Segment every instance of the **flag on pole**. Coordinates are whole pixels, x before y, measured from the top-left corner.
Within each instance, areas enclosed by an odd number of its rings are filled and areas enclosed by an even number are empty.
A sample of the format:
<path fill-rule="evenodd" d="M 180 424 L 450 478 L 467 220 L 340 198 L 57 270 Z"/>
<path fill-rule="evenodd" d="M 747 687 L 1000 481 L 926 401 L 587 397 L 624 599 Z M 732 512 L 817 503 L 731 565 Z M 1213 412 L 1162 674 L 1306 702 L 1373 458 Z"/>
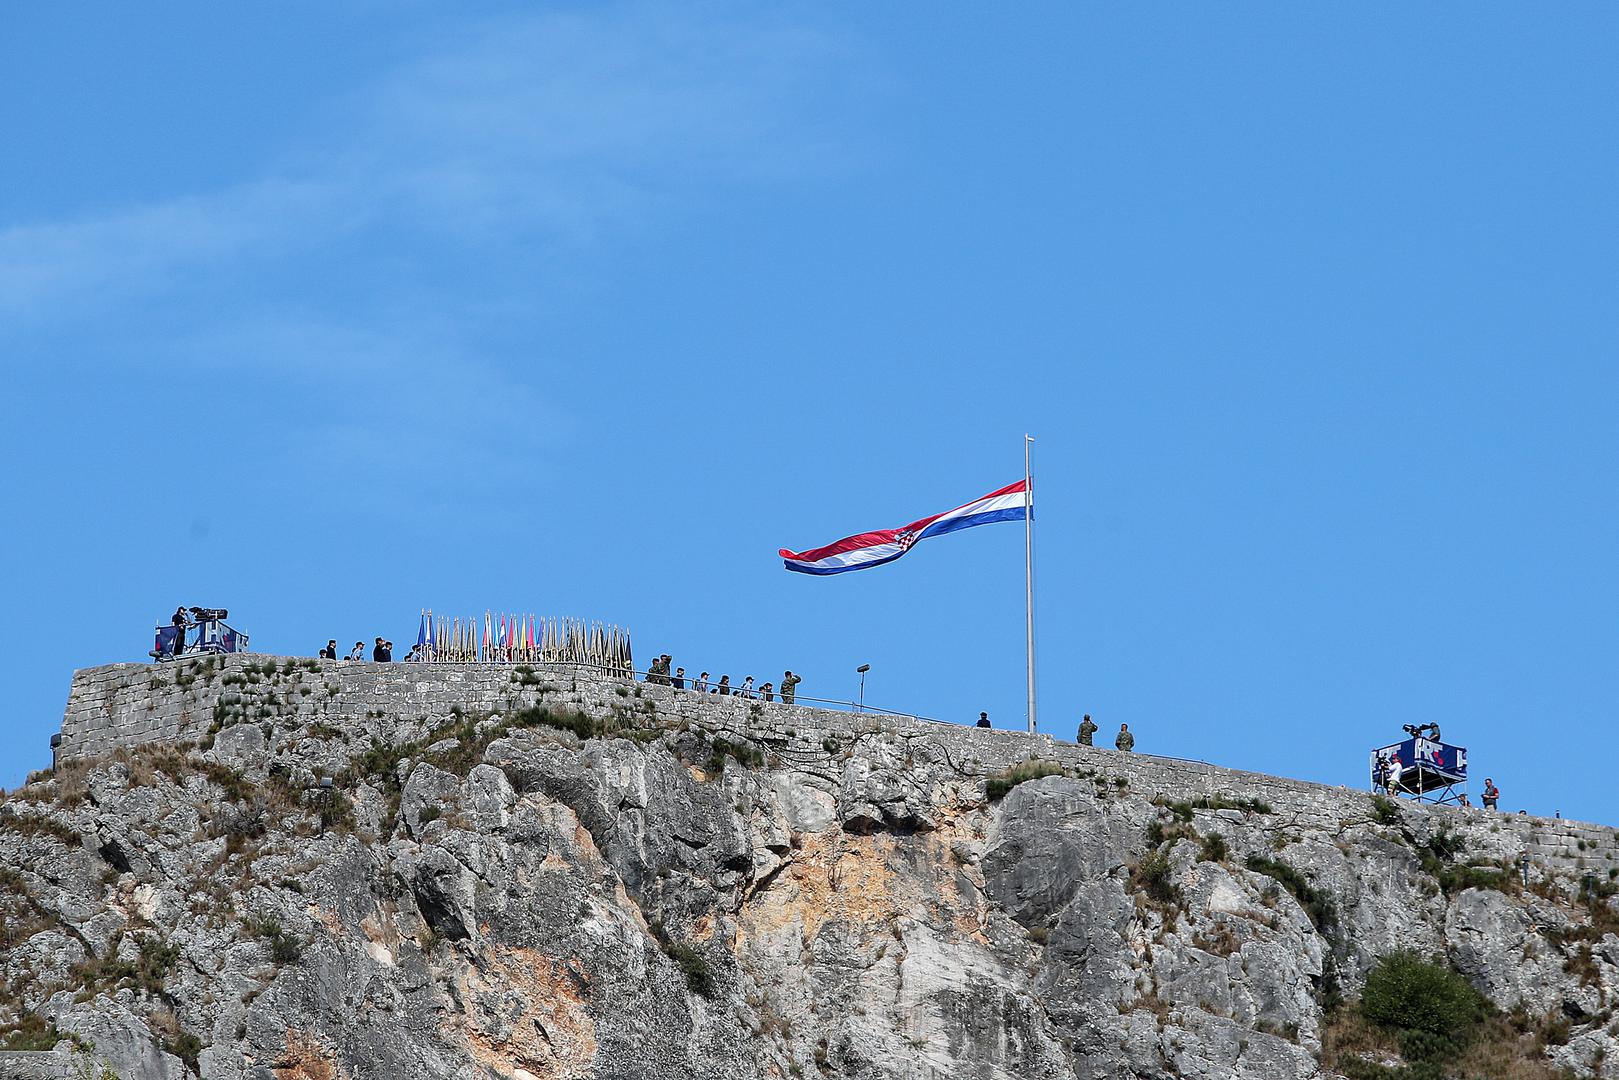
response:
<path fill-rule="evenodd" d="M 825 546 L 801 552 L 780 549 L 786 570 L 808 574 L 825 575 L 873 567 L 899 558 L 920 540 L 979 525 L 1002 521 L 1021 521 L 1033 510 L 1028 504 L 1028 480 L 1019 481 L 947 512 L 923 518 L 897 529 L 876 530 L 847 537 Z"/>

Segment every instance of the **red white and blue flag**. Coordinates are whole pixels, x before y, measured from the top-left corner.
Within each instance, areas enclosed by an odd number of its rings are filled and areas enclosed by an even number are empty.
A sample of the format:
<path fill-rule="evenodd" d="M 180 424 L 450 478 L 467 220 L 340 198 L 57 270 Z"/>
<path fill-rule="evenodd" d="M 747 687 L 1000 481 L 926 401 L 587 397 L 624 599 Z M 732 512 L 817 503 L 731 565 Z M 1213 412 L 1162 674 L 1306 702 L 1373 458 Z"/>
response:
<path fill-rule="evenodd" d="M 847 537 L 825 546 L 801 552 L 779 550 L 787 570 L 810 574 L 824 575 L 869 568 L 898 559 L 920 540 L 975 526 L 1001 521 L 1025 520 L 1033 511 L 1027 495 L 1028 480 L 1020 481 L 952 510 L 918 520 L 898 529 L 877 530 Z"/>

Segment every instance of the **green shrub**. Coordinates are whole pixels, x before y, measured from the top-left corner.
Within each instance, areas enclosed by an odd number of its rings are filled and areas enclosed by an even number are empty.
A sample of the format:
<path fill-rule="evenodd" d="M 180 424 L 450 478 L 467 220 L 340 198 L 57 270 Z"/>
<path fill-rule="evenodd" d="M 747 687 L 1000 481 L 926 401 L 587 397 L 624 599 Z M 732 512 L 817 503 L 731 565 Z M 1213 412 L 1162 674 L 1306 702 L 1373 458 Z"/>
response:
<path fill-rule="evenodd" d="M 717 988 L 710 968 L 705 958 L 696 948 L 686 943 L 677 943 L 671 942 L 665 948 L 666 954 L 677 963 L 684 975 L 689 989 L 693 992 L 705 997 L 712 997 Z"/>
<path fill-rule="evenodd" d="M 1462 865 L 1452 861 L 1466 849 L 1465 839 L 1458 835 L 1442 831 L 1416 849 L 1421 869 L 1434 877 L 1442 892 L 1448 895 L 1458 893 L 1470 888 L 1485 888 L 1510 891 L 1516 886 L 1517 878 L 1506 866 L 1499 864 L 1477 863 Z"/>
<path fill-rule="evenodd" d="M 439 819 L 442 815 L 442 808 L 435 806 L 423 806 L 418 813 L 418 822 L 423 825 Z"/>
<path fill-rule="evenodd" d="M 25 837 L 50 836 L 69 846 L 80 846 L 82 842 L 82 834 L 57 819 L 41 814 L 18 814 L 13 812 L 0 815 L 0 829 Z"/>
<path fill-rule="evenodd" d="M 1198 834 L 1191 826 L 1178 820 L 1173 820 L 1167 829 L 1162 821 L 1156 819 L 1148 823 L 1145 833 L 1145 838 L 1149 847 L 1156 848 L 1166 843 L 1181 839 L 1198 839 Z"/>
<path fill-rule="evenodd" d="M 332 790 L 321 798 L 319 817 L 321 831 L 351 832 L 357 825 L 353 802 L 347 794 L 338 790 Z"/>
<path fill-rule="evenodd" d="M 553 710 L 544 706 L 534 706 L 513 715 L 509 722 L 510 728 L 517 729 L 544 726 L 571 732 L 583 741 L 596 736 L 596 727 L 594 721 L 584 713 L 577 711 Z"/>
<path fill-rule="evenodd" d="M 1372 807 L 1372 817 L 1376 823 L 1384 825 L 1397 825 L 1402 820 L 1400 811 L 1397 804 L 1388 797 L 1381 795 L 1375 795 L 1371 797 Z"/>
<path fill-rule="evenodd" d="M 706 959 L 698 949 L 689 943 L 675 941 L 668 934 L 661 921 L 654 921 L 649 928 L 664 954 L 674 961 L 680 967 L 688 985 L 688 989 L 705 997 L 712 997 L 717 988 L 711 969 Z"/>
<path fill-rule="evenodd" d="M 733 758 L 741 765 L 755 767 L 765 764 L 764 753 L 751 743 L 735 742 L 717 737 L 711 744 L 711 751 L 707 766 L 708 773 L 718 773 L 723 771 L 727 757 Z"/>
<path fill-rule="evenodd" d="M 1207 862 L 1224 862 L 1230 853 L 1224 838 L 1217 834 L 1211 834 L 1203 839 L 1200 855 L 1201 860 Z"/>
<path fill-rule="evenodd" d="M 203 1045 L 199 1037 L 192 1032 L 181 1030 L 172 1038 L 164 1040 L 164 1049 L 185 1063 L 192 1072 L 199 1072 L 199 1058 Z"/>
<path fill-rule="evenodd" d="M 139 941 L 138 956 L 133 960 L 122 960 L 118 956 L 123 934 L 114 934 L 102 956 L 92 956 L 74 966 L 72 978 L 81 988 L 77 1000 L 86 1001 L 103 991 L 112 992 L 127 986 L 159 997 L 165 996 L 165 982 L 180 958 L 179 946 L 169 944 L 154 935 L 145 936 Z"/>
<path fill-rule="evenodd" d="M 1284 887 L 1294 896 L 1318 930 L 1326 933 L 1335 925 L 1336 913 L 1330 898 L 1318 890 L 1296 869 L 1279 861 L 1258 856 L 1250 856 L 1244 864 L 1248 870 L 1271 877 Z"/>
<path fill-rule="evenodd" d="M 1155 903 L 1166 904 L 1178 902 L 1180 898 L 1179 891 L 1169 879 L 1170 867 L 1167 853 L 1160 851 L 1147 855 L 1131 871 L 1131 883 Z"/>
<path fill-rule="evenodd" d="M 1192 822 L 1194 810 L 1236 810 L 1247 813 L 1268 814 L 1273 812 L 1272 807 L 1260 800 L 1247 798 L 1233 800 L 1217 796 L 1180 801 L 1155 800 L 1156 804 L 1168 809 L 1179 822 Z"/>
<path fill-rule="evenodd" d="M 990 799 L 999 799 L 1020 783 L 1049 776 L 1066 775 L 1066 771 L 1059 763 L 1037 759 L 1030 759 L 1014 766 L 1004 774 L 986 779 L 986 793 Z"/>
<path fill-rule="evenodd" d="M 1443 893 L 1450 895 L 1472 888 L 1512 891 L 1516 885 L 1517 879 L 1512 872 L 1500 866 L 1484 864 L 1452 865 L 1440 864 L 1426 856 L 1422 861 L 1423 869 L 1434 876 Z"/>
<path fill-rule="evenodd" d="M 269 945 L 272 959 L 278 965 L 294 963 L 300 959 L 303 943 L 300 938 L 285 931 L 277 919 L 271 915 L 259 913 L 248 920 L 249 929 Z"/>
<path fill-rule="evenodd" d="M 1440 831 L 1425 844 L 1426 850 L 1440 860 L 1448 862 L 1453 860 L 1465 850 L 1466 842 L 1464 837 L 1444 831 Z"/>
<path fill-rule="evenodd" d="M 1437 1068 L 1441 1063 L 1460 1054 L 1471 1043 L 1480 1025 L 1494 1012 L 1489 1002 L 1464 978 L 1448 968 L 1422 960 L 1413 953 L 1401 951 L 1383 957 L 1368 975 L 1360 1000 L 1360 1012 L 1367 1020 L 1397 1036 L 1403 1057 L 1415 1068 L 1426 1065 Z"/>
<path fill-rule="evenodd" d="M 0 1050 L 7 1051 L 37 1052 L 51 1050 L 64 1036 L 57 1028 L 54 1020 L 48 1020 L 31 1013 L 23 1013 L 15 1023 L 0 1025 Z"/>

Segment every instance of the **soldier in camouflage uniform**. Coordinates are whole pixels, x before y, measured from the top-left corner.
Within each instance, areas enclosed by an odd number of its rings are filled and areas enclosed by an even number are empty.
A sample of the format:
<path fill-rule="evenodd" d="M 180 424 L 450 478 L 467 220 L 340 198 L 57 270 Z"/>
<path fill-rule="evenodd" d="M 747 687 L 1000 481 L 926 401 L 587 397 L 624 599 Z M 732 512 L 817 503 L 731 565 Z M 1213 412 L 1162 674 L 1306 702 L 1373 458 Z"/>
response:
<path fill-rule="evenodd" d="M 797 685 L 803 680 L 789 670 L 784 673 L 780 686 L 780 698 L 783 703 L 794 703 Z"/>
<path fill-rule="evenodd" d="M 1128 731 L 1127 724 L 1121 724 L 1120 730 L 1115 742 L 1116 748 L 1122 751 L 1128 752 L 1133 750 L 1134 740 L 1133 734 Z"/>
<path fill-rule="evenodd" d="M 1078 744 L 1092 746 L 1094 733 L 1098 730 L 1098 726 L 1092 721 L 1090 716 L 1086 714 L 1078 728 Z"/>

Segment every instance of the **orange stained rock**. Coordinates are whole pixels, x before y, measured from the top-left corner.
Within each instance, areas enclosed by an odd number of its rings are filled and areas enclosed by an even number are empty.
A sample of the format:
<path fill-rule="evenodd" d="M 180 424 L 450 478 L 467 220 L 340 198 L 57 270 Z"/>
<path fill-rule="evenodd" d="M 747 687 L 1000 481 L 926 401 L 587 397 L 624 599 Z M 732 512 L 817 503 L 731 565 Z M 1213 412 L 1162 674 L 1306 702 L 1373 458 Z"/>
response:
<path fill-rule="evenodd" d="M 982 929 L 987 907 L 976 868 L 959 867 L 950 855 L 950 843 L 963 837 L 946 830 L 900 837 L 888 833 L 856 834 L 833 828 L 822 833 L 804 835 L 775 882 L 751 896 L 739 916 L 739 947 L 747 936 L 772 936 L 795 928 L 806 945 L 814 940 L 825 923 L 833 920 L 887 929 L 899 919 L 927 916 L 936 925 L 977 941 L 985 941 Z M 952 820 L 947 824 L 969 834 L 966 823 Z M 911 856 L 905 868 L 895 865 L 906 855 Z M 969 887 L 960 887 L 964 873 Z"/>
<path fill-rule="evenodd" d="M 461 998 L 468 1006 L 463 1016 L 447 1019 L 447 1033 L 463 1032 L 472 1058 L 497 1075 L 510 1078 L 520 1070 L 552 1080 L 592 1076 L 597 1048 L 594 1021 L 588 1012 L 576 975 L 560 962 L 534 949 L 499 948 L 483 959 L 481 968 L 469 968 L 461 981 Z M 474 1003 L 479 994 L 507 995 L 514 992 L 518 996 L 520 1013 L 502 1018 L 511 1035 L 482 1030 Z"/>
<path fill-rule="evenodd" d="M 341 1075 L 333 1064 L 326 1050 L 304 1033 L 289 1030 L 286 1039 L 286 1047 L 283 1054 L 270 1068 L 277 1080 L 340 1080 Z"/>

